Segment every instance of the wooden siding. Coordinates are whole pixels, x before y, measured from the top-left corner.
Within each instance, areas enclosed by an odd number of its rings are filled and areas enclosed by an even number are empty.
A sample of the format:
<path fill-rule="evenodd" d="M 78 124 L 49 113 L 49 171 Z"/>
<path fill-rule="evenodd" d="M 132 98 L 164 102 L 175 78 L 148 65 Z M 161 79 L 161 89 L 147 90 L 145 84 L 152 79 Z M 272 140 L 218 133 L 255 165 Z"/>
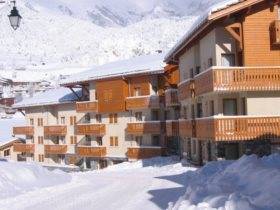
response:
<path fill-rule="evenodd" d="M 179 72 L 179 66 L 177 65 L 173 65 L 169 64 L 164 68 L 165 70 L 165 77 L 167 81 L 168 84 L 171 85 L 177 85 L 179 82 L 180 73 Z"/>
<path fill-rule="evenodd" d="M 274 21 L 278 19 L 278 12 L 276 4 L 273 10 L 271 10 L 268 2 L 259 5 L 252 8 L 249 14 L 245 15 L 245 19 L 243 23 L 242 22 L 243 28 L 243 37 L 244 47 L 243 45 L 244 53 L 244 66 L 267 66 L 280 65 L 280 47 L 273 47 L 271 41 L 271 34 L 270 29 L 271 25 Z"/>
<path fill-rule="evenodd" d="M 192 120 L 186 120 L 180 119 L 179 122 L 179 135 L 182 137 L 193 137 L 193 125 Z"/>
<path fill-rule="evenodd" d="M 106 129 L 105 124 L 79 124 L 81 125 L 76 125 L 76 135 L 91 135 L 102 136 L 106 134 Z"/>
<path fill-rule="evenodd" d="M 150 87 L 151 77 L 149 76 L 140 76 L 136 77 L 132 77 L 128 79 L 129 83 L 129 89 L 130 91 L 129 96 L 131 97 L 135 96 L 135 88 L 139 88 L 141 90 L 140 93 L 141 96 L 150 95 Z"/>
<path fill-rule="evenodd" d="M 161 134 L 163 123 L 159 121 L 155 121 L 151 122 L 146 122 L 132 123 L 128 123 L 127 126 L 126 132 L 129 134 L 137 135 L 148 134 Z"/>
<path fill-rule="evenodd" d="M 126 109 L 128 110 L 139 109 L 156 108 L 160 108 L 160 100 L 159 96 L 144 96 L 146 97 L 140 96 L 142 97 L 132 97 L 126 98 Z"/>
<path fill-rule="evenodd" d="M 173 121 L 166 121 L 166 134 L 168 137 L 175 136 L 179 136 L 179 121 L 175 120 Z"/>
<path fill-rule="evenodd" d="M 280 91 L 280 67 L 229 67 L 227 68 L 220 68 L 216 69 L 214 68 L 206 72 L 199 75 L 195 78 L 195 91 L 196 95 L 199 95 L 215 91 L 219 92 L 232 91 Z"/>
<path fill-rule="evenodd" d="M 76 148 L 76 152 L 79 156 L 84 157 L 102 157 L 106 156 L 106 147 L 91 147 L 79 146 Z"/>
<path fill-rule="evenodd" d="M 23 126 L 21 127 L 13 127 L 13 134 L 16 135 L 27 135 L 31 136 L 34 135 L 34 127 L 32 126 Z"/>
<path fill-rule="evenodd" d="M 97 95 L 98 103 L 98 112 L 100 113 L 121 112 L 125 111 L 125 100 L 128 95 L 128 86 L 126 82 L 121 79 L 117 79 L 115 80 L 97 81 L 96 86 Z"/>
<path fill-rule="evenodd" d="M 160 156 L 164 155 L 164 149 L 162 148 L 140 148 L 134 147 L 136 148 L 128 148 L 127 155 L 128 158 L 131 159 L 145 159 Z"/>
<path fill-rule="evenodd" d="M 179 106 L 180 104 L 179 105 L 178 90 L 176 89 L 170 89 L 166 91 L 165 92 L 165 103 L 167 107 L 175 106 Z"/>
<path fill-rule="evenodd" d="M 48 155 L 57 154 L 66 154 L 67 152 L 67 145 L 45 145 L 44 148 L 45 154 L 50 154 Z"/>
<path fill-rule="evenodd" d="M 65 136 L 67 133 L 67 126 L 65 125 L 58 125 L 54 126 L 44 126 L 44 135 L 47 136 Z"/>
<path fill-rule="evenodd" d="M 179 83 L 178 90 L 178 95 L 179 101 L 181 101 L 192 97 L 193 95 L 194 84 L 192 80 L 188 80 L 190 81 L 186 81 L 180 84 Z"/>
<path fill-rule="evenodd" d="M 16 152 L 32 153 L 34 153 L 35 149 L 35 145 L 33 144 L 28 144 L 17 143 L 13 144 L 13 151 Z"/>
<path fill-rule="evenodd" d="M 98 110 L 98 102 L 96 101 L 89 101 L 85 102 L 76 102 L 76 111 L 79 112 L 97 112 Z"/>
<path fill-rule="evenodd" d="M 280 117 L 248 117 L 243 116 L 241 117 L 229 117 L 206 119 L 201 119 L 196 121 L 196 126 L 197 138 L 203 140 L 227 141 L 250 140 L 254 140 L 272 138 L 270 139 L 279 138 L 280 134 Z"/>

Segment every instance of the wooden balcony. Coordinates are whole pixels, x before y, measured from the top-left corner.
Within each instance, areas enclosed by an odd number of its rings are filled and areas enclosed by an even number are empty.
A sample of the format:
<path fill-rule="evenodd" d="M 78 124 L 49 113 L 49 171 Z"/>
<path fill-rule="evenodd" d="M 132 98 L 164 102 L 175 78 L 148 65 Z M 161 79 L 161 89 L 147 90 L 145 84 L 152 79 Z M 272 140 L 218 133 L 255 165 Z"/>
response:
<path fill-rule="evenodd" d="M 67 145 L 45 145 L 44 148 L 45 154 L 53 155 L 60 154 L 66 154 L 67 152 Z"/>
<path fill-rule="evenodd" d="M 129 159 L 145 159 L 160 156 L 164 155 L 165 149 L 161 147 L 133 147 L 129 148 L 126 154 Z"/>
<path fill-rule="evenodd" d="M 179 122 L 179 135 L 182 137 L 194 137 L 193 134 L 193 122 L 192 120 L 180 119 Z"/>
<path fill-rule="evenodd" d="M 106 134 L 106 128 L 105 124 L 79 124 L 81 125 L 76 125 L 76 135 L 89 135 L 102 136 Z"/>
<path fill-rule="evenodd" d="M 192 98 L 194 93 L 194 84 L 193 80 L 188 80 L 183 82 L 178 85 L 178 97 L 179 101 L 185 100 L 189 98 Z"/>
<path fill-rule="evenodd" d="M 44 126 L 44 135 L 47 136 L 65 136 L 67 133 L 67 126 L 65 125 L 57 125 L 53 126 Z"/>
<path fill-rule="evenodd" d="M 168 137 L 175 136 L 179 136 L 179 122 L 178 120 L 176 121 L 166 121 L 166 134 Z"/>
<path fill-rule="evenodd" d="M 223 92 L 250 91 L 280 91 L 280 67 L 214 67 L 209 70 L 195 77 L 195 91 L 196 95 L 199 95 L 211 92 Z"/>
<path fill-rule="evenodd" d="M 279 138 L 280 134 L 280 117 L 259 117 L 241 116 L 236 117 L 230 117 L 212 118 L 208 118 L 196 120 L 196 128 L 197 138 L 200 139 L 219 141 L 227 141 L 250 140 L 254 140 L 272 138 Z"/>
<path fill-rule="evenodd" d="M 26 135 L 30 136 L 34 135 L 34 127 L 32 126 L 24 126 L 20 127 L 14 127 L 13 130 L 13 134 L 16 135 Z"/>
<path fill-rule="evenodd" d="M 79 156 L 84 157 L 102 157 L 106 156 L 106 147 L 89 147 L 83 146 L 79 146 L 76 148 L 76 152 Z"/>
<path fill-rule="evenodd" d="M 166 91 L 165 92 L 165 103 L 167 107 L 175 106 L 179 106 L 180 105 L 179 103 L 178 94 L 178 90 L 176 89 L 170 89 Z"/>
<path fill-rule="evenodd" d="M 158 121 L 145 121 L 147 122 L 132 123 L 128 123 L 127 126 L 126 130 L 127 134 L 137 135 L 148 134 L 161 134 L 163 125 L 164 125 L 162 122 Z"/>
<path fill-rule="evenodd" d="M 88 101 L 84 102 L 76 102 L 76 111 L 79 112 L 97 112 L 98 110 L 98 102 L 96 101 Z"/>
<path fill-rule="evenodd" d="M 35 149 L 35 145 L 33 144 L 28 144 L 17 143 L 13 144 L 13 151 L 16 152 L 30 153 L 34 153 Z"/>
<path fill-rule="evenodd" d="M 141 96 L 137 97 L 130 97 L 126 98 L 126 109 L 128 110 L 141 109 L 156 108 L 160 108 L 160 97 L 158 96 Z"/>

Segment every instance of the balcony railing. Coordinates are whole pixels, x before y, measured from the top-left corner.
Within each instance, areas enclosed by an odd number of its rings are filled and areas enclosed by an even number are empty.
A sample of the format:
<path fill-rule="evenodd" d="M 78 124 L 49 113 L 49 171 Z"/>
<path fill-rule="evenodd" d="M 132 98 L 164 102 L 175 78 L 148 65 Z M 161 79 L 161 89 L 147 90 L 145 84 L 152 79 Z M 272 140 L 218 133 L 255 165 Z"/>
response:
<path fill-rule="evenodd" d="M 27 135 L 31 136 L 34 135 L 34 127 L 32 126 L 24 126 L 20 127 L 14 127 L 13 130 L 13 134 L 16 135 Z"/>
<path fill-rule="evenodd" d="M 259 117 L 241 116 L 236 117 L 230 117 L 212 118 L 208 118 L 200 119 L 196 121 L 196 126 L 197 138 L 202 139 L 220 141 L 229 141 L 248 140 L 252 140 L 272 138 L 279 138 L 280 134 L 280 117 Z"/>
<path fill-rule="evenodd" d="M 67 133 L 67 126 L 61 125 L 58 125 L 54 126 L 44 126 L 44 135 L 51 136 L 65 136 Z"/>
<path fill-rule="evenodd" d="M 127 127 L 126 132 L 129 134 L 135 135 L 150 134 L 159 134 L 162 132 L 163 126 L 164 125 L 162 122 L 158 121 L 145 121 L 147 122 L 129 123 L 128 122 Z"/>
<path fill-rule="evenodd" d="M 155 108 L 160 108 L 160 97 L 158 96 L 142 96 L 136 97 L 130 97 L 126 98 L 126 109 L 129 110 L 138 109 Z"/>
<path fill-rule="evenodd" d="M 178 97 L 179 101 L 181 101 L 192 97 L 193 96 L 194 84 L 193 80 L 188 80 L 183 82 L 178 85 Z"/>
<path fill-rule="evenodd" d="M 79 146 L 76 148 L 76 152 L 79 156 L 84 157 L 102 157 L 106 156 L 106 147 L 89 147 L 83 146 Z"/>
<path fill-rule="evenodd" d="M 96 101 L 89 101 L 85 102 L 76 102 L 76 111 L 79 112 L 97 112 L 98 110 L 98 102 Z"/>
<path fill-rule="evenodd" d="M 49 154 L 49 155 L 53 154 L 57 155 L 55 154 L 66 154 L 67 152 L 67 145 L 46 145 L 44 146 L 45 154 Z"/>
<path fill-rule="evenodd" d="M 166 121 L 166 134 L 168 137 L 175 136 L 179 136 L 179 122 L 178 120 L 176 121 Z"/>
<path fill-rule="evenodd" d="M 128 158 L 131 159 L 145 159 L 164 155 L 164 148 L 160 147 L 130 147 L 132 148 L 128 148 L 127 155 Z"/>
<path fill-rule="evenodd" d="M 165 100 L 166 106 L 178 106 L 179 104 L 178 93 L 177 89 L 170 89 L 166 91 L 165 92 Z"/>
<path fill-rule="evenodd" d="M 105 124 L 78 124 L 80 125 L 76 125 L 76 135 L 91 135 L 102 136 L 106 134 L 106 129 Z"/>
<path fill-rule="evenodd" d="M 199 95 L 215 91 L 221 92 L 230 91 L 232 92 L 237 91 L 276 91 L 280 90 L 280 67 L 214 67 L 202 73 L 195 77 L 195 91 L 196 95 Z"/>
<path fill-rule="evenodd" d="M 182 137 L 194 137 L 193 132 L 193 122 L 192 120 L 180 119 L 179 122 L 179 135 Z"/>
<path fill-rule="evenodd" d="M 33 144 L 24 144 L 17 143 L 13 144 L 13 151 L 16 152 L 30 153 L 34 153 L 35 149 L 35 145 Z"/>

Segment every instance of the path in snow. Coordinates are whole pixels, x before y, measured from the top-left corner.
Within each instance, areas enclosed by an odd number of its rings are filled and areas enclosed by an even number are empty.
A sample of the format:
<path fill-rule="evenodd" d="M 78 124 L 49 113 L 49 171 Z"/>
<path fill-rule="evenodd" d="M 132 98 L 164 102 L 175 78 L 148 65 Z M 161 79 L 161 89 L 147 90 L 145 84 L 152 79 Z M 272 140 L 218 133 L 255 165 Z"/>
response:
<path fill-rule="evenodd" d="M 175 202 L 179 196 L 183 195 L 185 191 L 185 187 L 187 180 L 185 174 L 187 170 L 195 170 L 192 168 L 182 168 L 179 163 L 156 168 L 149 167 L 143 168 L 116 170 L 110 171 L 108 170 L 84 173 L 74 173 L 72 176 L 72 181 L 66 184 L 45 188 L 43 188 L 3 200 L 0 199 L 1 206 L 1 210 L 31 210 L 35 209 L 46 210 L 75 210 L 79 209 L 86 210 L 104 209 L 108 210 L 123 209 L 129 210 L 146 209 L 166 209 L 169 202 Z"/>

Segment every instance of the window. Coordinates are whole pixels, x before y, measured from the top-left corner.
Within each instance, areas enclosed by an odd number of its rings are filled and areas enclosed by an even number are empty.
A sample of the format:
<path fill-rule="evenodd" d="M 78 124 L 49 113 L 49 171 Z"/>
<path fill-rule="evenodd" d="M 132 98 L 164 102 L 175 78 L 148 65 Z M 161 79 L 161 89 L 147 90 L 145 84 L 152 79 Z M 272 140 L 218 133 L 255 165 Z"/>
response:
<path fill-rule="evenodd" d="M 98 123 L 102 123 L 102 118 L 101 114 L 96 114 L 95 119 L 96 117 L 96 122 Z"/>
<path fill-rule="evenodd" d="M 29 121 L 31 126 L 32 125 L 33 127 L 34 123 L 34 119 L 32 117 Z"/>
<path fill-rule="evenodd" d="M 65 124 L 65 117 L 61 117 L 60 120 L 60 124 L 63 125 Z"/>
<path fill-rule="evenodd" d="M 197 118 L 201 118 L 203 115 L 202 103 L 197 103 Z"/>
<path fill-rule="evenodd" d="M 137 136 L 136 135 L 135 140 L 138 146 L 141 146 L 143 143 L 143 137 L 141 136 Z"/>
<path fill-rule="evenodd" d="M 88 142 L 92 140 L 90 135 L 86 135 L 85 138 L 87 142 L 88 140 Z"/>
<path fill-rule="evenodd" d="M 223 99 L 223 114 L 227 116 L 232 116 L 237 115 L 237 100 L 235 99 Z"/>
<path fill-rule="evenodd" d="M 224 66 L 228 67 L 231 66 L 235 66 L 235 55 L 233 54 L 222 54 L 221 57 L 221 65 Z"/>
<path fill-rule="evenodd" d="M 86 123 L 90 123 L 90 120 L 91 118 L 89 113 L 88 113 L 84 116 L 85 122 Z"/>
<path fill-rule="evenodd" d="M 192 147 L 192 154 L 194 154 L 195 156 L 196 152 L 196 140 L 192 140 L 192 145 L 191 143 Z"/>
<path fill-rule="evenodd" d="M 184 106 L 183 109 L 183 119 L 187 119 L 187 118 L 188 114 L 187 116 L 188 111 L 187 110 L 187 106 Z"/>
<path fill-rule="evenodd" d="M 30 136 L 32 137 L 30 138 L 32 145 L 34 142 L 34 136 Z"/>
<path fill-rule="evenodd" d="M 113 146 L 117 147 L 118 145 L 118 137 L 114 136 L 116 137 L 111 136 L 110 139 L 110 146 L 112 146 L 113 148 Z"/>
<path fill-rule="evenodd" d="M 71 116 L 70 119 L 70 125 L 75 125 L 76 123 L 76 116 Z"/>
<path fill-rule="evenodd" d="M 210 58 L 208 60 L 208 68 L 212 67 L 213 65 L 213 60 L 214 59 Z"/>
<path fill-rule="evenodd" d="M 118 121 L 118 114 L 109 114 L 109 123 L 111 124 L 119 122 Z"/>
<path fill-rule="evenodd" d="M 196 69 L 196 74 L 197 76 L 200 72 L 200 68 L 201 70 L 200 66 L 197 66 Z"/>
<path fill-rule="evenodd" d="M 44 155 L 43 154 L 39 154 L 38 156 L 39 162 L 44 162 Z"/>
<path fill-rule="evenodd" d="M 159 119 L 159 111 L 157 110 L 152 110 L 152 120 L 154 121 L 158 121 Z"/>
<path fill-rule="evenodd" d="M 38 144 L 44 144 L 44 137 L 42 136 L 38 136 Z"/>
<path fill-rule="evenodd" d="M 135 116 L 136 121 L 142 121 L 142 112 L 137 112 L 136 111 Z"/>
<path fill-rule="evenodd" d="M 38 118 L 37 122 L 38 126 L 43 126 L 43 118 Z"/>
<path fill-rule="evenodd" d="M 103 145 L 102 141 L 102 137 L 97 137 L 96 140 L 98 146 L 102 146 Z"/>
<path fill-rule="evenodd" d="M 210 101 L 210 114 L 209 112 L 210 116 L 212 116 L 214 115 L 214 101 L 212 101 L 214 100 Z"/>
<path fill-rule="evenodd" d="M 135 87 L 134 90 L 134 96 L 141 96 L 141 88 L 139 87 Z"/>
<path fill-rule="evenodd" d="M 4 150 L 4 157 L 10 156 L 10 149 L 6 149 L 8 150 Z"/>
<path fill-rule="evenodd" d="M 160 136 L 156 135 L 152 136 L 152 146 L 160 146 Z"/>
<path fill-rule="evenodd" d="M 190 70 L 190 78 L 193 78 L 194 76 L 194 71 L 192 67 Z"/>
<path fill-rule="evenodd" d="M 243 115 L 247 115 L 246 103 L 246 99 L 244 96 L 241 100 L 242 114 Z"/>
<path fill-rule="evenodd" d="M 77 136 L 70 136 L 70 144 L 77 144 Z"/>

